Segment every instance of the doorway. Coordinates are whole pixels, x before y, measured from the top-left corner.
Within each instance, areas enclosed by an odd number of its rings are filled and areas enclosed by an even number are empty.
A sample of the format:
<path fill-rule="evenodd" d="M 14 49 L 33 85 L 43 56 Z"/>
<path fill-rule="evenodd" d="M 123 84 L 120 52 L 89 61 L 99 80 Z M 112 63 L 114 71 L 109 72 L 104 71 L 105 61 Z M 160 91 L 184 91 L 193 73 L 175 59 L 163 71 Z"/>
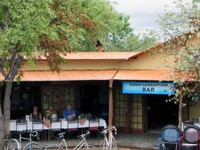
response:
<path fill-rule="evenodd" d="M 84 84 L 82 87 L 82 103 L 81 101 L 82 105 L 82 113 L 92 113 L 92 114 L 98 111 L 98 85 L 96 84 Z"/>
<path fill-rule="evenodd" d="M 144 118 L 143 120 L 144 112 L 143 114 L 144 106 L 144 96 L 142 95 L 135 95 L 129 94 L 131 95 L 121 94 L 120 89 L 118 94 L 118 90 L 116 90 L 116 96 L 114 101 L 115 103 L 114 102 L 115 109 L 114 107 L 115 123 L 116 127 L 118 128 L 120 132 L 129 133 L 144 133 Z"/>
<path fill-rule="evenodd" d="M 168 124 L 172 124 L 177 125 L 178 123 L 178 104 L 176 104 L 172 101 L 173 102 L 166 102 L 167 98 L 168 99 L 170 98 L 166 95 L 148 95 L 147 98 L 148 98 L 147 113 L 147 118 L 148 130 L 152 130 L 159 129 Z"/>

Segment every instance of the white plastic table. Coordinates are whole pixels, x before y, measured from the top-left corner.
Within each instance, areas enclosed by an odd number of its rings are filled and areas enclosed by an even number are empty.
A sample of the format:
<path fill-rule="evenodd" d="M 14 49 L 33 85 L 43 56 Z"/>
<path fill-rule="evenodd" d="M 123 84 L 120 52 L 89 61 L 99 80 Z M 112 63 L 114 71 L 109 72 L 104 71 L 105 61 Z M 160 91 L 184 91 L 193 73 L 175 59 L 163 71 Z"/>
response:
<path fill-rule="evenodd" d="M 47 130 L 57 130 L 62 129 L 79 128 L 97 127 L 100 127 L 107 128 L 107 125 L 105 120 L 101 118 L 99 119 L 85 120 L 84 123 L 80 123 L 78 120 L 72 121 L 68 121 L 65 119 L 61 119 L 54 121 L 52 121 L 51 126 L 49 128 L 45 126 L 42 122 L 35 122 L 29 121 L 21 122 L 17 122 L 17 120 L 10 120 L 10 131 L 19 131 L 34 130 L 38 131 Z"/>

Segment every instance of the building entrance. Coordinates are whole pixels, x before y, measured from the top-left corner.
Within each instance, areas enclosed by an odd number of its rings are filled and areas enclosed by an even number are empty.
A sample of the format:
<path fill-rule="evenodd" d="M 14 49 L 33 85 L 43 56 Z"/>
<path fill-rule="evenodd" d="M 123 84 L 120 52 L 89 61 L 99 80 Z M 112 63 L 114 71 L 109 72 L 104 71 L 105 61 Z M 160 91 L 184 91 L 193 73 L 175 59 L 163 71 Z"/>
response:
<path fill-rule="evenodd" d="M 147 97 L 148 101 L 147 110 L 147 116 L 148 120 L 147 125 L 148 130 L 151 130 L 161 128 L 166 125 L 169 124 L 173 124 L 177 125 L 178 123 L 178 104 L 176 104 L 172 101 L 173 102 L 166 102 L 167 99 L 169 99 L 169 97 L 164 95 L 148 95 Z"/>

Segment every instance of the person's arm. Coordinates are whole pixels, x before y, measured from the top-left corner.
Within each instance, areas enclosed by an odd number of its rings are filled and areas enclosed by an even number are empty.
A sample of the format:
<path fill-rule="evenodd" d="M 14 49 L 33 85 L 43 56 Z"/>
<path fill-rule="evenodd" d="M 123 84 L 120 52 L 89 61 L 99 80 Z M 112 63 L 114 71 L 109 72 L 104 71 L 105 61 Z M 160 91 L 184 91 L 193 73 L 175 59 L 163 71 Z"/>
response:
<path fill-rule="evenodd" d="M 66 110 L 64 110 L 63 113 L 63 118 L 67 118 Z"/>
<path fill-rule="evenodd" d="M 42 120 L 42 116 L 40 112 L 39 115 L 40 120 Z"/>
<path fill-rule="evenodd" d="M 71 117 L 74 118 L 72 119 L 76 118 L 76 112 L 74 108 L 72 111 Z"/>
<path fill-rule="evenodd" d="M 29 118 L 31 121 L 32 119 L 32 113 L 30 113 Z"/>

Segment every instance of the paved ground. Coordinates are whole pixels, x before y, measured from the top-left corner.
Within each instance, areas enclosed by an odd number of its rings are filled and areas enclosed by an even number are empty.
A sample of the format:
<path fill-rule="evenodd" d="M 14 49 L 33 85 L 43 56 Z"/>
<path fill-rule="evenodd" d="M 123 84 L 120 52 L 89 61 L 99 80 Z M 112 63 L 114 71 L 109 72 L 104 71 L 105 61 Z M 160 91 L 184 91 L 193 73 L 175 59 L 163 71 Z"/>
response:
<path fill-rule="evenodd" d="M 158 133 L 147 133 L 145 134 L 119 134 L 116 136 L 117 142 L 118 145 L 120 150 L 152 150 L 157 149 L 157 139 L 159 135 Z M 98 139 L 94 137 L 89 139 L 88 138 L 88 143 L 91 144 L 98 146 L 99 146 L 100 141 L 104 138 L 103 137 L 99 137 L 99 139 Z M 68 139 L 67 142 L 69 147 L 74 147 L 79 141 L 79 140 L 75 138 L 73 139 Z M 54 140 L 52 141 L 38 141 L 38 143 L 44 147 L 50 144 L 54 144 L 58 142 L 59 141 Z"/>

